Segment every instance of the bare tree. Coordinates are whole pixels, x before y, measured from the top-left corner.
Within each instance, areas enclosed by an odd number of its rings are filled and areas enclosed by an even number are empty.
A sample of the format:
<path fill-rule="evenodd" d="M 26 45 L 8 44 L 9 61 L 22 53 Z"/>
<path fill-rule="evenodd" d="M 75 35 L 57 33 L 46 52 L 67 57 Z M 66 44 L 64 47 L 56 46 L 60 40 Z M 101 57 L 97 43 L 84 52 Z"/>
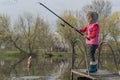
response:
<path fill-rule="evenodd" d="M 93 4 L 89 4 L 83 7 L 83 11 L 86 13 L 89 11 L 95 11 L 102 15 L 107 16 L 109 16 L 111 14 L 111 10 L 112 6 L 110 1 L 106 0 L 93 0 L 92 3 Z"/>
<path fill-rule="evenodd" d="M 23 17 L 21 16 L 19 17 L 18 22 L 15 23 L 14 28 L 12 32 L 12 34 L 10 38 L 11 42 L 13 42 L 14 46 L 22 52 L 25 53 L 31 54 L 36 53 L 36 50 L 40 48 L 44 48 L 44 49 L 46 48 L 48 43 L 49 43 L 49 40 L 48 39 L 51 34 L 50 31 L 49 26 L 41 17 L 37 16 L 37 18 L 31 17 L 33 16 L 29 15 L 25 16 L 27 15 L 23 16 Z"/>
<path fill-rule="evenodd" d="M 60 20 L 57 20 L 57 31 L 61 36 L 64 40 L 65 38 L 65 42 L 66 40 L 69 45 L 70 47 L 74 41 L 75 40 L 79 37 L 82 36 L 78 33 L 73 29 L 72 29 L 66 24 Z M 63 18 L 69 23 L 73 26 L 75 27 L 79 27 L 77 25 L 77 20 L 73 12 L 68 10 L 69 11 L 66 10 L 62 15 Z M 60 24 L 64 24 L 65 26 L 64 27 Z"/>
<path fill-rule="evenodd" d="M 8 39 L 11 33 L 10 30 L 10 18 L 6 15 L 0 15 L 0 47 L 4 47 L 4 49 L 7 45 L 8 41 Z"/>

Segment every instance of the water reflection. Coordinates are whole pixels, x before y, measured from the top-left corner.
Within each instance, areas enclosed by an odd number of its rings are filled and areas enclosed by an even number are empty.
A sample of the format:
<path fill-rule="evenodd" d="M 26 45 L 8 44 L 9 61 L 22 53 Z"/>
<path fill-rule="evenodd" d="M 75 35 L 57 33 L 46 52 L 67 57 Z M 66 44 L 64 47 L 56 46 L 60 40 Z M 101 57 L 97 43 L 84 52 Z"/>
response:
<path fill-rule="evenodd" d="M 5 64 L 4 60 L 1 60 L 0 63 L 1 67 L 2 66 Z"/>
<path fill-rule="evenodd" d="M 27 69 L 27 63 L 26 65 L 27 59 L 22 60 L 20 63 L 20 60 L 10 60 L 12 61 L 8 60 L 10 61 L 7 60 L 3 61 L 7 64 L 3 65 L 3 67 L 0 67 L 0 80 L 64 80 L 60 78 L 64 73 L 68 68 L 70 64 L 68 63 L 71 63 L 67 60 L 59 59 L 60 60 L 48 59 L 33 59 L 33 61 L 32 66 L 30 70 Z M 68 78 L 67 80 L 69 80 Z"/>
<path fill-rule="evenodd" d="M 25 76 L 21 77 L 18 77 L 20 78 L 14 77 L 13 76 L 11 80 L 55 80 L 57 79 L 53 76 Z"/>
<path fill-rule="evenodd" d="M 65 59 L 50 59 L 52 58 L 44 59 L 36 59 L 38 58 L 34 59 L 33 60 L 32 66 L 29 71 L 27 68 L 27 59 L 21 60 L 22 61 L 18 60 L 1 60 L 0 64 L 3 64 L 0 67 L 0 80 L 70 80 L 70 74 L 71 76 L 70 72 L 71 64 L 70 64 L 71 62 L 69 60 Z M 120 80 L 116 78 L 115 79 L 111 78 L 110 79 L 106 78 L 108 79 L 100 79 L 103 80 Z M 107 62 L 107 66 L 109 65 Z M 78 67 L 81 68 L 81 67 L 82 66 Z"/>

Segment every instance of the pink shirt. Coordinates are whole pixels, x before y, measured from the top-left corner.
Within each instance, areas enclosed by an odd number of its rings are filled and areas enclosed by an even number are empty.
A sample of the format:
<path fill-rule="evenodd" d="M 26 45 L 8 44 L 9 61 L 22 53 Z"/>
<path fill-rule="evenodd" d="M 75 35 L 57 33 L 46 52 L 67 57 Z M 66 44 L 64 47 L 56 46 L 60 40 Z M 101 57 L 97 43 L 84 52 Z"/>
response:
<path fill-rule="evenodd" d="M 100 31 L 98 23 L 93 23 L 91 24 L 87 24 L 84 28 L 80 29 L 80 32 L 85 32 L 86 36 L 90 38 L 90 40 L 86 39 L 86 44 L 97 44 L 98 46 L 99 42 L 99 33 Z"/>

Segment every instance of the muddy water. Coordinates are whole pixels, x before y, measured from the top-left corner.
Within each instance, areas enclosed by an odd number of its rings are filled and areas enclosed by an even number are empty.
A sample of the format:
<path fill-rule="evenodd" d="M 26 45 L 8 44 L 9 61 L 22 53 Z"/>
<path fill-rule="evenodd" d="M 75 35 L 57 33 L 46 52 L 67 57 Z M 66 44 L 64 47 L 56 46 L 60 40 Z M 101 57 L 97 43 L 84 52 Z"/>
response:
<path fill-rule="evenodd" d="M 19 61 L 21 60 L 0 60 L 0 80 L 70 80 L 70 75 L 71 61 L 60 59 L 55 60 L 53 59 L 33 59 L 32 66 L 29 70 L 27 67 L 27 59 L 24 60 L 23 59 L 20 63 Z M 97 80 L 120 80 L 120 77 L 112 77 L 106 78 L 98 77 L 101 78 Z M 76 78 L 74 79 L 76 80 Z"/>

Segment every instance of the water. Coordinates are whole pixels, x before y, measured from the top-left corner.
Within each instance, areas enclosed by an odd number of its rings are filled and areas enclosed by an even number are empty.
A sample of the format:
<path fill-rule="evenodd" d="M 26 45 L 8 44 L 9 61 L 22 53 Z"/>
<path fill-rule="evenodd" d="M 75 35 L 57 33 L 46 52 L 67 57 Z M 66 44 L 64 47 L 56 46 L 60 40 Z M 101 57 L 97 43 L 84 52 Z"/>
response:
<path fill-rule="evenodd" d="M 33 61 L 32 66 L 30 70 L 27 69 L 27 64 L 26 66 L 27 60 L 28 59 L 24 60 L 16 65 L 13 64 L 15 64 L 20 60 L 15 60 L 9 61 L 11 60 L 2 60 L 0 64 L 1 64 L 0 67 L 0 80 L 70 80 L 70 68 L 71 62 L 70 62 L 67 60 L 60 60 L 44 59 L 45 60 L 35 59 Z M 116 77 L 108 77 L 110 78 L 99 79 L 102 80 L 120 80 L 120 78 Z"/>
<path fill-rule="evenodd" d="M 64 80 L 59 78 L 61 77 L 59 76 L 63 75 L 66 70 L 70 64 L 67 62 L 52 62 L 52 63 L 48 61 L 41 61 L 40 65 L 38 62 L 38 65 L 32 65 L 32 67 L 29 71 L 26 67 L 21 67 L 24 65 L 19 65 L 15 68 L 17 69 L 13 69 L 10 74 L 10 78 L 7 80 Z"/>
<path fill-rule="evenodd" d="M 53 76 L 25 76 L 21 77 L 13 77 L 9 80 L 55 80 L 57 79 Z"/>

